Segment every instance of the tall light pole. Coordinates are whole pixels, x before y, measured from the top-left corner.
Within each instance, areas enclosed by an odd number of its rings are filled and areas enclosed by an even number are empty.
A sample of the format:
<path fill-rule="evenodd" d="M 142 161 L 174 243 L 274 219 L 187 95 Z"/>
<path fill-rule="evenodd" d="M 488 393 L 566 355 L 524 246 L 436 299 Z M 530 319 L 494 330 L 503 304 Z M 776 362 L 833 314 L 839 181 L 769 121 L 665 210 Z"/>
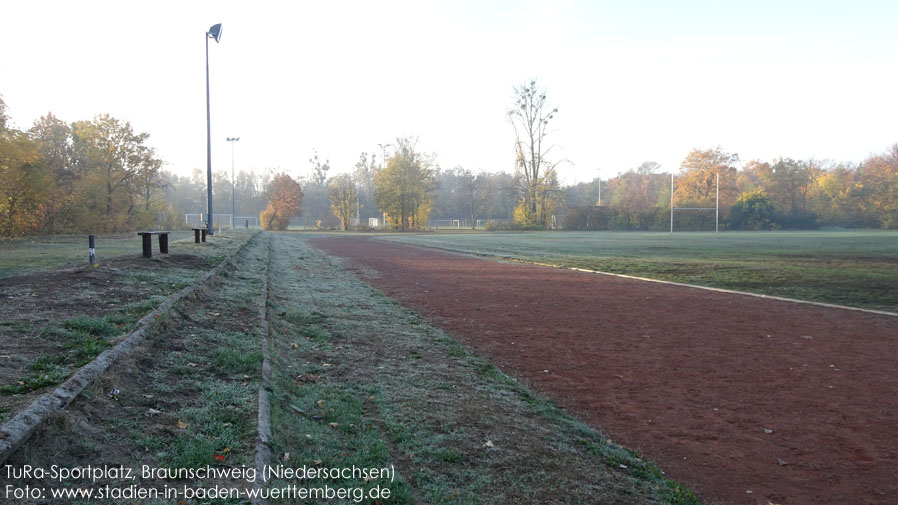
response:
<path fill-rule="evenodd" d="M 208 41 L 211 37 L 218 43 L 220 39 L 222 30 L 221 23 L 212 26 L 205 34 L 206 48 L 206 84 L 207 118 L 207 185 L 208 207 L 207 232 L 209 236 L 213 235 L 213 214 L 212 191 L 212 176 L 211 153 L 211 123 L 210 104 L 209 81 L 209 54 Z"/>
<path fill-rule="evenodd" d="M 382 167 L 386 169 L 386 147 L 392 147 L 392 145 L 388 143 L 386 144 L 378 144 L 382 151 Z M 386 224 L 385 211 L 382 214 L 383 223 L 382 221 L 382 227 L 386 229 Z"/>
<path fill-rule="evenodd" d="M 236 215 L 235 182 L 234 159 L 234 146 L 235 142 L 240 140 L 239 136 L 235 138 L 229 137 L 225 139 L 231 144 L 232 148 L 232 221 L 231 226 L 232 230 L 236 228 Z"/>

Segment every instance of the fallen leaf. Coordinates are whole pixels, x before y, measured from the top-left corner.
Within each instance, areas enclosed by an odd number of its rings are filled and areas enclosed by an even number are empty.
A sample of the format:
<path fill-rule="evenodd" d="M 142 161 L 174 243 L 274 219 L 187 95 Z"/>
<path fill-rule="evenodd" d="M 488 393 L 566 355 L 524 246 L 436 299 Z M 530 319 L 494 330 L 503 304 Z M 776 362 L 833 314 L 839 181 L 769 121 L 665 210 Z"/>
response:
<path fill-rule="evenodd" d="M 788 462 L 782 459 L 778 458 L 778 462 L 781 466 L 785 466 L 789 464 Z"/>
<path fill-rule="evenodd" d="M 491 440 L 487 440 L 483 445 L 485 447 L 489 448 L 493 448 L 494 446 L 493 442 Z"/>
<path fill-rule="evenodd" d="M 289 452 L 285 452 L 282 458 L 283 461 L 285 462 L 289 461 L 290 457 L 290 453 Z"/>
<path fill-rule="evenodd" d="M 765 427 L 764 432 L 767 434 L 772 434 L 773 432 L 773 430 L 771 429 L 766 429 Z"/>
<path fill-rule="evenodd" d="M 315 466 L 320 466 L 322 464 L 322 460 L 320 459 L 316 459 L 312 461 Z"/>
<path fill-rule="evenodd" d="M 215 456 L 214 454 L 214 458 L 219 461 L 223 461 L 225 460 L 225 456 L 216 454 Z"/>
<path fill-rule="evenodd" d="M 340 425 L 339 424 L 335 422 L 334 422 L 329 423 L 329 424 L 331 428 L 336 428 Z"/>
<path fill-rule="evenodd" d="M 316 403 L 319 408 L 324 408 L 325 406 L 325 401 L 323 400 L 318 400 Z"/>
<path fill-rule="evenodd" d="M 178 420 L 177 423 L 177 427 L 180 429 L 187 429 L 189 425 L 180 420 Z"/>
<path fill-rule="evenodd" d="M 156 415 L 161 414 L 161 411 L 151 408 L 147 412 L 151 415 Z"/>

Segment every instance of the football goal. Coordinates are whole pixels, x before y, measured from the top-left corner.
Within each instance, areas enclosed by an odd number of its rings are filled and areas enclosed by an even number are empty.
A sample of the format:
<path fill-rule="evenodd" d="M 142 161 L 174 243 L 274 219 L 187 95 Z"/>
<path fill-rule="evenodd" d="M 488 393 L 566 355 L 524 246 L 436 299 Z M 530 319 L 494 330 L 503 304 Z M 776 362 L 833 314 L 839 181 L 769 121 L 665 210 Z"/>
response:
<path fill-rule="evenodd" d="M 716 202 L 715 207 L 674 207 L 674 195 L 675 191 L 674 184 L 674 174 L 671 172 L 671 185 L 670 208 L 670 233 L 672 234 L 674 230 L 674 211 L 715 211 L 715 234 L 719 234 L 719 173 L 716 174 Z"/>

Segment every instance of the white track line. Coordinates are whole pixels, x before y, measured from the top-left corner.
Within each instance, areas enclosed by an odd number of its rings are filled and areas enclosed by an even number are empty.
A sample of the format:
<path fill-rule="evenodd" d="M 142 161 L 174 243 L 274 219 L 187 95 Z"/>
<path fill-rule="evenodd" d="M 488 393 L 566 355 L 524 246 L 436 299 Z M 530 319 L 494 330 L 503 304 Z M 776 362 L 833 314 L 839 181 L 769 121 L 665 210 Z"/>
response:
<path fill-rule="evenodd" d="M 489 258 L 538 266 L 570 270 L 585 273 L 589 273 L 676 286 L 699 289 L 715 292 L 747 296 L 771 300 L 789 302 L 828 308 L 832 308 L 894 317 L 898 317 L 898 313 L 894 312 L 846 306 L 821 302 L 817 302 L 748 292 L 668 281 L 587 269 L 572 267 L 566 267 L 558 265 L 538 262 L 512 257 L 447 248 L 428 245 L 411 244 L 383 239 L 386 242 L 408 246 L 445 251 L 465 255 Z"/>

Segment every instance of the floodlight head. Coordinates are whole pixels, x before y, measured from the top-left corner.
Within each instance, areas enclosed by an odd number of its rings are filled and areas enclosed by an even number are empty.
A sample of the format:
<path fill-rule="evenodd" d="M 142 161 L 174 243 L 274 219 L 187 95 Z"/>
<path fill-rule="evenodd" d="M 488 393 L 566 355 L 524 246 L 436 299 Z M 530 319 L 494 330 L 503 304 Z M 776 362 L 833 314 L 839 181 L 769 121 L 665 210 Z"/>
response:
<path fill-rule="evenodd" d="M 222 29 L 221 23 L 212 26 L 207 33 L 208 36 L 214 39 L 217 43 L 220 41 Z"/>

